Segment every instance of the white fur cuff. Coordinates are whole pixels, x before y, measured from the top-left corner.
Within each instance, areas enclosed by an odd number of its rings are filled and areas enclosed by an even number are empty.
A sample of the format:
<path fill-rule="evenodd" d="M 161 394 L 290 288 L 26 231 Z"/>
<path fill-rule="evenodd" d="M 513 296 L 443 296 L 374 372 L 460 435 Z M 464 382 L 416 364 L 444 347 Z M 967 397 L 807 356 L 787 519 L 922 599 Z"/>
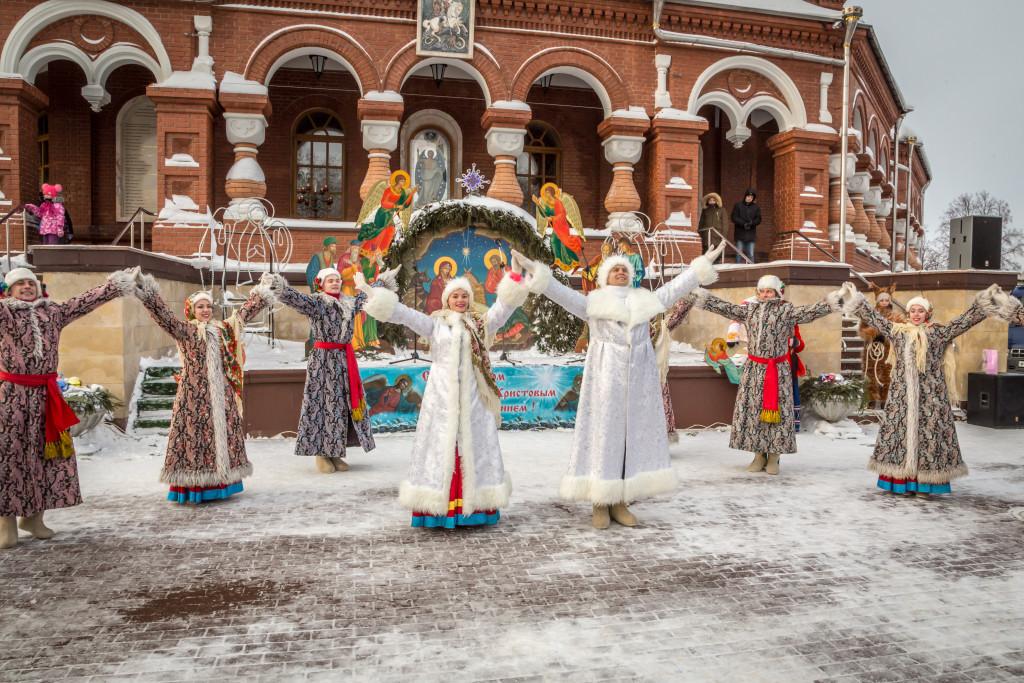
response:
<path fill-rule="evenodd" d="M 259 284 L 254 287 L 252 291 L 256 293 L 263 301 L 269 305 L 277 304 L 278 298 L 271 287 L 267 285 Z"/>
<path fill-rule="evenodd" d="M 511 274 L 506 273 L 498 284 L 497 291 L 497 300 L 510 307 L 515 308 L 520 306 L 524 303 L 528 296 L 530 291 L 524 280 L 517 281 L 511 277 Z"/>
<path fill-rule="evenodd" d="M 713 283 L 718 280 L 719 276 L 714 266 L 708 258 L 704 256 L 700 256 L 692 260 L 690 266 L 698 276 L 699 280 L 702 285 L 708 285 Z"/>
<path fill-rule="evenodd" d="M 398 302 L 398 295 L 386 288 L 380 287 L 373 287 L 367 294 L 368 298 L 363 308 L 364 312 L 368 315 L 380 321 L 385 322 L 389 321 L 393 315 L 396 306 Z"/>
<path fill-rule="evenodd" d="M 833 311 L 839 311 L 841 307 L 842 290 L 835 290 L 826 294 L 825 300 L 829 307 Z"/>
<path fill-rule="evenodd" d="M 849 316 L 855 315 L 865 301 L 865 297 L 858 291 L 855 296 L 852 296 L 843 301 L 842 308 L 843 313 Z"/>
<path fill-rule="evenodd" d="M 108 282 L 112 283 L 116 288 L 122 297 L 134 291 L 136 283 L 134 269 L 126 269 L 113 272 L 107 278 Z"/>
<path fill-rule="evenodd" d="M 538 263 L 534 271 L 528 279 L 528 283 L 529 291 L 536 294 L 543 294 L 547 289 L 553 276 L 551 270 L 548 266 Z"/>
<path fill-rule="evenodd" d="M 160 289 L 159 285 L 153 276 L 148 274 L 142 274 L 135 290 L 136 294 L 149 298 L 152 298 L 160 293 Z"/>

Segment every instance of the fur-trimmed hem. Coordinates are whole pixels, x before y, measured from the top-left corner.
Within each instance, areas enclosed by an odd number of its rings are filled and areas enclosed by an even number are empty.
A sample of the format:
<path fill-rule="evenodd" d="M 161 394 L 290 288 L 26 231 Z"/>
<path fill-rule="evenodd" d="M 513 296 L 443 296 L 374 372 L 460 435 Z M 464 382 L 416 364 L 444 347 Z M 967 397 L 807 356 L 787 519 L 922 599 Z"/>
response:
<path fill-rule="evenodd" d="M 426 487 L 413 485 L 410 481 L 406 480 L 399 485 L 399 502 L 401 506 L 411 511 L 438 515 L 447 514 L 450 500 L 450 490 L 439 490 Z"/>
<path fill-rule="evenodd" d="M 368 315 L 382 322 L 388 322 L 393 315 L 396 306 L 398 302 L 398 295 L 386 288 L 371 288 L 372 294 L 367 296 L 369 297 L 363 307 L 363 311 Z"/>
<path fill-rule="evenodd" d="M 679 482 L 673 468 L 648 472 L 644 472 L 625 480 L 605 480 L 592 477 L 580 477 L 569 475 L 563 477 L 560 487 L 560 494 L 563 499 L 574 501 L 583 501 L 598 505 L 612 505 L 618 503 L 630 503 L 643 498 L 648 498 L 674 490 Z"/>
<path fill-rule="evenodd" d="M 527 283 L 530 292 L 537 294 L 543 294 L 547 289 L 553 277 L 551 269 L 547 266 L 543 264 L 537 264 L 535 270 L 531 275 Z"/>
<path fill-rule="evenodd" d="M 953 480 L 967 476 L 969 472 L 967 465 L 963 464 L 948 469 L 936 471 L 912 471 L 904 465 L 898 466 L 879 462 L 871 458 L 868 464 L 868 469 L 880 475 L 901 479 L 916 479 L 919 483 L 938 484 L 948 483 Z"/>
<path fill-rule="evenodd" d="M 715 282 L 719 279 L 719 275 L 711 261 L 706 256 L 700 256 L 692 260 L 689 267 L 694 270 L 702 286 L 703 285 L 709 285 Z"/>
<path fill-rule="evenodd" d="M 206 487 L 230 484 L 239 481 L 252 475 L 253 467 L 250 462 L 244 465 L 230 469 L 222 473 L 209 471 L 195 472 L 181 472 L 169 469 L 165 466 L 161 472 L 159 482 L 173 486 L 192 487 Z"/>
<path fill-rule="evenodd" d="M 506 273 L 499 282 L 496 292 L 498 301 L 512 308 L 516 308 L 522 305 L 526 300 L 530 292 L 528 287 L 521 281 L 517 282 L 509 273 Z"/>
<path fill-rule="evenodd" d="M 506 472 L 502 484 L 494 486 L 482 487 L 477 490 L 471 500 L 464 496 L 463 514 L 471 514 L 475 512 L 501 509 L 507 506 L 512 492 L 512 483 L 510 475 Z"/>
<path fill-rule="evenodd" d="M 107 278 L 108 282 L 115 286 L 121 296 L 125 296 L 134 292 L 136 284 L 134 269 L 125 269 L 111 273 Z"/>

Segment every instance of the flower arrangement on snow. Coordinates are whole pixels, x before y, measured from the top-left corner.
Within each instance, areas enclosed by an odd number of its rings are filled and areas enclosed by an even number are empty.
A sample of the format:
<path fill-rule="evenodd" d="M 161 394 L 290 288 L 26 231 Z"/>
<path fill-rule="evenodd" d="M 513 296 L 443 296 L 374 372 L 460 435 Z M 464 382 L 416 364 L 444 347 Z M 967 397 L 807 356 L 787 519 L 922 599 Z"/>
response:
<path fill-rule="evenodd" d="M 866 398 L 865 383 L 863 379 L 854 379 L 845 377 L 838 373 L 826 373 L 813 377 L 808 377 L 800 383 L 800 392 L 801 400 L 821 404 L 836 401 L 846 403 L 858 407 L 864 407 Z"/>

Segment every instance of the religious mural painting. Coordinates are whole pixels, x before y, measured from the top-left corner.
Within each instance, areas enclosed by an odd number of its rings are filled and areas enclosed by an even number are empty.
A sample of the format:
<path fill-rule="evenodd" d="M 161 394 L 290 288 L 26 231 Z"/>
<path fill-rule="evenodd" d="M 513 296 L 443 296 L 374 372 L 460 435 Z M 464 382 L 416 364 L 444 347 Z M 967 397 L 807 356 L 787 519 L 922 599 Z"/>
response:
<path fill-rule="evenodd" d="M 467 277 L 474 290 L 474 307 L 482 314 L 496 301 L 498 284 L 509 267 L 512 246 L 505 240 L 488 236 L 471 227 L 432 239 L 422 256 L 415 262 L 416 273 L 406 294 L 406 300 L 418 303 L 416 307 L 430 315 L 442 308 L 441 295 L 447 283 L 455 277 Z M 509 320 L 496 336 L 495 348 L 524 348 L 532 345 L 534 336 L 527 314 L 520 308 L 515 311 Z"/>
<path fill-rule="evenodd" d="M 469 58 L 473 57 L 473 48 L 475 13 L 475 3 L 471 0 L 418 0 L 417 33 L 416 51 L 418 55 Z"/>

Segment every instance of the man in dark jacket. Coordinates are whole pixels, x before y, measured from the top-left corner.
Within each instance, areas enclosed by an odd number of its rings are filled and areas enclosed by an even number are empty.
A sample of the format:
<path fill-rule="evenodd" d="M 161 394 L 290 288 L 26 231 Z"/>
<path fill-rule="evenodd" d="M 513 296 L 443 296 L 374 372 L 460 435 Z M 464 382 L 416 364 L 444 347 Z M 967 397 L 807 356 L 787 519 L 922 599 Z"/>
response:
<path fill-rule="evenodd" d="M 735 230 L 735 241 L 738 251 L 736 258 L 736 263 L 742 263 L 743 260 L 739 252 L 744 253 L 753 263 L 756 237 L 756 229 L 761 221 L 760 207 L 756 203 L 756 192 L 752 189 L 747 189 L 743 201 L 736 203 L 733 208 L 731 217 Z"/>

